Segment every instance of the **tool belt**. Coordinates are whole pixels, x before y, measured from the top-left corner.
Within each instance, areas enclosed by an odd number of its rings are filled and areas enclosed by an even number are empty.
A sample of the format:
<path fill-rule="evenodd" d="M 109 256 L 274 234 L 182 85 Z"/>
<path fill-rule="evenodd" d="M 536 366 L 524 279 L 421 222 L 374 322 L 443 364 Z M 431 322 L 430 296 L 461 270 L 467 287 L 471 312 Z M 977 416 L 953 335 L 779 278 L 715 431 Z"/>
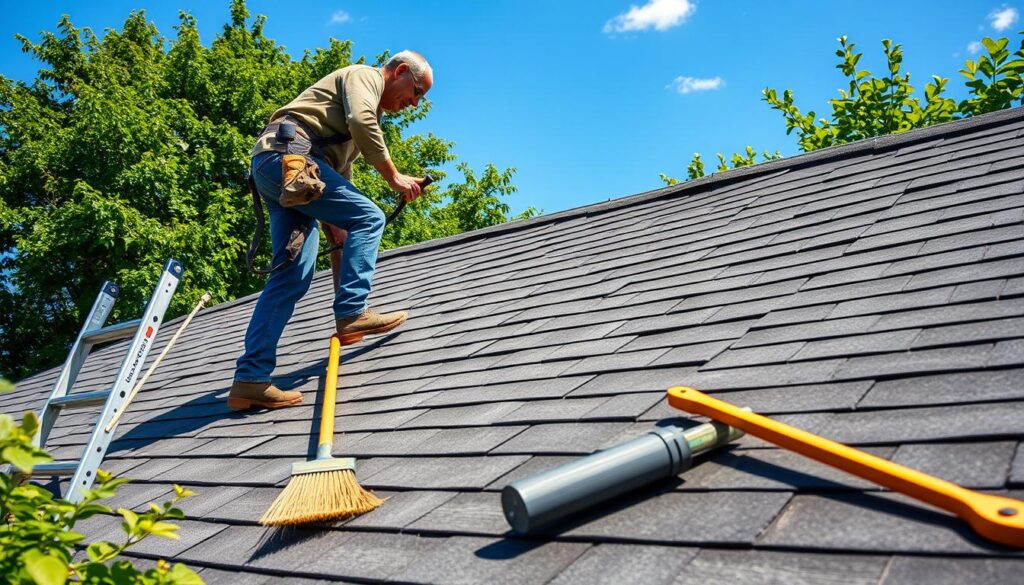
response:
<path fill-rule="evenodd" d="M 283 147 L 282 170 L 282 185 L 278 203 L 284 207 L 291 207 L 305 204 L 318 199 L 322 196 L 324 184 L 320 179 L 320 169 L 314 158 L 325 159 L 324 146 L 341 144 L 351 139 L 349 134 L 336 134 L 326 138 L 321 138 L 307 125 L 297 118 L 286 115 L 270 122 L 260 133 L 261 138 L 273 132 L 279 149 Z"/>
<path fill-rule="evenodd" d="M 260 139 L 273 132 L 280 152 L 282 148 L 282 185 L 277 202 L 283 207 L 292 207 L 307 204 L 318 199 L 322 196 L 325 185 L 320 178 L 320 169 L 314 158 L 325 159 L 323 147 L 334 144 L 341 144 L 351 139 L 349 134 L 337 134 L 322 139 L 300 120 L 286 115 L 271 122 L 260 131 Z M 265 227 L 261 197 L 257 190 L 254 178 L 250 174 L 247 180 L 251 195 L 257 222 L 256 231 L 245 256 L 248 269 L 258 274 L 267 274 L 287 268 L 298 256 L 308 236 L 308 228 L 296 228 L 291 234 L 285 248 L 286 259 L 266 269 L 253 268 L 253 260 L 261 244 Z"/>
<path fill-rule="evenodd" d="M 268 133 L 274 132 L 279 145 L 284 144 L 282 191 L 287 183 L 286 179 L 289 166 L 289 157 L 295 156 L 302 159 L 301 163 L 295 159 L 291 159 L 294 170 L 307 170 L 311 164 L 315 171 L 315 177 L 319 182 L 319 168 L 312 157 L 325 159 L 322 147 L 333 144 L 341 144 L 352 138 L 346 134 L 338 134 L 325 138 L 320 138 L 302 122 L 289 115 L 268 124 L 260 133 L 261 138 Z M 247 180 L 252 198 L 257 224 L 255 233 L 246 255 L 246 263 L 249 270 L 258 274 L 268 274 L 287 268 L 301 252 L 309 231 L 308 227 L 293 229 L 285 248 L 286 258 L 277 264 L 264 269 L 257 269 L 253 267 L 254 258 L 259 249 L 265 229 L 265 222 L 261 196 L 258 192 L 251 172 Z M 406 201 L 402 197 L 386 219 L 386 225 L 392 223 L 406 206 Z M 317 255 L 323 256 L 340 249 L 344 246 L 344 242 L 333 245 Z M 320 192 L 315 198 L 290 205 L 280 204 L 287 207 L 307 203 L 321 197 L 323 187 L 321 182 Z M 420 185 L 425 188 L 435 180 L 432 176 L 426 175 Z"/>

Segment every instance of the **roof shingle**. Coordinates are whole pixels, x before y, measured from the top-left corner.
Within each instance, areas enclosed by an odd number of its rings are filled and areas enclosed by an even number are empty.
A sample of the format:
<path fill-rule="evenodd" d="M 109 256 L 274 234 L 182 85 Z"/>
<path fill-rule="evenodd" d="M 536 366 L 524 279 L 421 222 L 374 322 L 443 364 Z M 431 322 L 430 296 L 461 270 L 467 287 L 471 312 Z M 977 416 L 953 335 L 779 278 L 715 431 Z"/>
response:
<path fill-rule="evenodd" d="M 298 306 L 279 347 L 277 382 L 306 393 L 305 406 L 243 415 L 228 412 L 223 401 L 255 295 L 201 312 L 127 413 L 104 467 L 137 479 L 114 502 L 131 508 L 165 496 L 170 482 L 193 486 L 200 495 L 185 502 L 182 540 L 153 542 L 134 553 L 143 557 L 171 556 L 199 567 L 211 582 L 248 579 L 255 583 L 289 579 L 470 583 L 708 582 L 871 583 L 1010 582 L 1020 570 L 1020 553 L 984 541 L 954 517 L 747 436 L 728 449 L 704 455 L 684 474 L 585 512 L 535 538 L 514 537 L 501 515 L 499 493 L 504 484 L 644 432 L 660 418 L 684 415 L 663 403 L 666 387 L 686 385 L 972 488 L 1005 493 L 1024 484 L 1024 109 L 1016 109 L 744 168 L 640 195 L 381 253 L 372 303 L 412 309 L 412 319 L 393 335 L 346 349 L 340 373 L 336 453 L 359 456 L 359 482 L 390 497 L 380 509 L 356 519 L 293 531 L 263 529 L 255 522 L 289 478 L 290 464 L 309 453 L 332 322 L 328 274 L 320 274 Z M 57 373 L 53 369 L 20 381 L 17 393 L 0 397 L 3 412 L 39 409 Z M 63 455 L 82 449 L 95 412 L 62 416 L 50 440 Z M 102 389 L 124 347 L 116 345 L 98 350 L 81 373 L 81 391 Z M 115 518 L 98 516 L 83 527 L 96 539 L 118 529 Z M 174 328 L 167 327 L 153 347 L 160 350 Z"/>

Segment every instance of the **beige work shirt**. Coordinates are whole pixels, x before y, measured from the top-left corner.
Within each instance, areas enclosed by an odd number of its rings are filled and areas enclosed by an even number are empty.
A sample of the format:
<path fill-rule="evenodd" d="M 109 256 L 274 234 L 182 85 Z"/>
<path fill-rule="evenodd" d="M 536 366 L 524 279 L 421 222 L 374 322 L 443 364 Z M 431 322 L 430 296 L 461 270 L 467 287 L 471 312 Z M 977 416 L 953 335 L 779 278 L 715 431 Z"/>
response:
<path fill-rule="evenodd" d="M 332 72 L 308 88 L 293 100 L 273 113 L 271 121 L 287 114 L 302 121 L 320 136 L 325 138 L 339 133 L 351 135 L 351 139 L 341 144 L 326 145 L 322 148 L 331 166 L 344 177 L 351 180 L 351 166 L 361 153 L 372 164 L 387 161 L 390 157 L 380 125 L 380 101 L 384 88 L 384 80 L 379 69 L 365 65 L 351 65 Z M 260 137 L 250 155 L 283 149 L 271 133 Z"/>

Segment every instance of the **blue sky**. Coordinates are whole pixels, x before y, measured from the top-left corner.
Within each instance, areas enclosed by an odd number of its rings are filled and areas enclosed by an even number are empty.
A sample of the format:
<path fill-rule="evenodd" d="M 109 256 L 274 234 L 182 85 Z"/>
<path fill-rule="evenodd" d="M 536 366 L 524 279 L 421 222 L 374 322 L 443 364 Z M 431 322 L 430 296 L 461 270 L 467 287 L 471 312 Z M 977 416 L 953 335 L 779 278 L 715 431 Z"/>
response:
<path fill-rule="evenodd" d="M 353 40 L 356 54 L 371 57 L 385 50 L 418 49 L 435 66 L 434 111 L 414 128 L 456 141 L 455 153 L 478 171 L 487 163 L 518 168 L 514 182 L 521 190 L 509 200 L 515 212 L 532 205 L 549 213 L 661 187 L 660 171 L 681 178 L 694 151 L 713 161 L 715 152 L 731 153 L 749 145 L 790 155 L 798 151 L 779 114 L 760 101 L 761 88 L 793 89 L 799 106 L 822 113 L 844 82 L 835 67 L 836 38 L 846 34 L 865 54 L 860 65 L 882 74 L 881 40 L 888 37 L 904 45 L 904 70 L 912 72 L 912 82 L 921 89 L 934 73 L 951 78 L 949 96 L 959 99 L 966 96 L 959 70 L 983 36 L 1010 36 L 1022 29 L 1019 2 L 957 0 L 828 2 L 785 0 L 770 2 L 658 0 L 520 1 L 393 1 L 346 0 L 300 4 L 252 0 L 250 12 L 267 15 L 266 33 L 300 57 L 304 49 L 326 46 L 329 37 Z M 198 19 L 203 40 L 207 44 L 228 19 L 228 0 L 158 2 L 117 0 L 37 3 L 4 0 L 0 36 L 0 74 L 17 79 L 32 79 L 39 64 L 20 51 L 15 32 L 36 40 L 40 31 L 53 29 L 62 12 L 97 32 L 120 26 L 132 10 L 143 9 L 165 37 L 173 37 L 178 10 L 190 11 Z"/>

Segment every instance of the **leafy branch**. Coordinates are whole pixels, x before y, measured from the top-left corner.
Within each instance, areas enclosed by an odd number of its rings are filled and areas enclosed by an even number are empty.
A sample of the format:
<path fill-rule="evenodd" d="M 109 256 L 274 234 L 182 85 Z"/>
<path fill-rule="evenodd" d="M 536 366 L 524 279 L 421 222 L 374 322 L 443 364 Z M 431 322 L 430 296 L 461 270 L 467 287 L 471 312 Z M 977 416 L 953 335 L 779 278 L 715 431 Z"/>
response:
<path fill-rule="evenodd" d="M 150 536 L 178 539 L 178 526 L 168 521 L 183 518 L 184 514 L 176 505 L 194 493 L 175 484 L 173 498 L 162 505 L 151 503 L 148 511 L 139 513 L 123 508 L 117 509 L 126 538 L 120 545 L 101 540 L 84 546 L 88 559 L 73 563 L 74 550 L 83 547 L 84 535 L 73 530 L 77 523 L 99 514 L 113 514 L 113 509 L 98 502 L 115 496 L 118 487 L 129 481 L 98 469 L 96 487 L 86 491 L 83 500 L 77 503 L 56 498 L 46 489 L 20 479 L 31 474 L 33 466 L 53 460 L 46 452 L 33 445 L 33 438 L 39 430 L 39 420 L 32 412 L 24 414 L 19 425 L 8 415 L 0 413 L 0 465 L 9 464 L 17 471 L 13 474 L 0 474 L 0 517 L 6 520 L 0 524 L 0 573 L 11 583 L 36 583 L 42 585 L 60 585 L 71 579 L 87 584 L 120 583 L 193 585 L 203 583 L 197 574 L 180 563 L 172 566 L 165 561 L 158 562 L 156 567 L 143 572 L 118 556 Z"/>
<path fill-rule="evenodd" d="M 1024 30 L 1018 50 L 1011 53 L 1009 38 L 994 39 L 986 37 L 981 42 L 987 53 L 976 60 L 967 60 L 960 73 L 967 78 L 968 98 L 958 103 L 943 95 L 950 79 L 934 75 L 925 85 L 923 100 L 915 96 L 910 73 L 902 72 L 903 54 L 902 46 L 887 39 L 882 41 L 887 74 L 877 78 L 868 70 L 857 66 L 863 54 L 855 51 L 856 45 L 843 36 L 838 39 L 840 46 L 835 53 L 840 60 L 836 67 L 847 80 L 846 89 L 839 90 L 839 97 L 828 101 L 832 111 L 830 118 L 821 117 L 813 110 L 804 112 L 795 102 L 792 90 L 763 89 L 762 100 L 783 116 L 787 135 L 796 133 L 798 148 L 806 152 L 868 138 L 902 132 L 1024 104 Z M 757 163 L 753 158 L 754 149 L 748 146 L 745 154 L 733 154 L 730 165 L 720 153 L 717 172 Z M 691 180 L 705 175 L 705 168 L 698 153 L 687 167 L 687 176 Z M 679 181 L 662 173 L 661 180 L 670 185 Z M 764 152 L 764 161 L 779 158 L 778 151 L 773 155 Z"/>

